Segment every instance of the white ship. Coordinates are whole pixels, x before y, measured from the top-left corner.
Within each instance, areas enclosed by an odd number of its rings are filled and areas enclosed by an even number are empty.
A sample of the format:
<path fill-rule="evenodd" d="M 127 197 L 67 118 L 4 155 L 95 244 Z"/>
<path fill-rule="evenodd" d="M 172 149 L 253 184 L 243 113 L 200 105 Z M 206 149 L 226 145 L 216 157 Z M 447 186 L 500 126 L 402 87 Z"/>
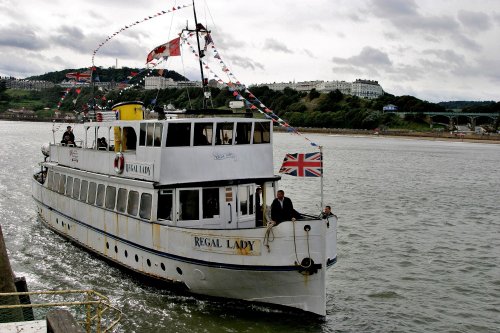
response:
<path fill-rule="evenodd" d="M 45 156 L 40 172 L 32 181 L 33 196 L 41 222 L 52 230 L 84 248 L 135 272 L 167 282 L 180 282 L 192 293 L 286 306 L 326 316 L 326 270 L 336 262 L 336 217 L 320 218 L 305 218 L 273 224 L 270 218 L 269 207 L 276 194 L 280 177 L 273 172 L 272 124 L 270 120 L 244 117 L 189 117 L 161 120 L 145 120 L 145 108 L 140 102 L 125 102 L 113 106 L 112 117 L 100 117 L 104 121 L 84 123 L 84 137 L 80 143 L 66 145 L 54 142 L 42 149 Z M 262 197 L 256 194 L 257 187 L 262 187 Z"/>

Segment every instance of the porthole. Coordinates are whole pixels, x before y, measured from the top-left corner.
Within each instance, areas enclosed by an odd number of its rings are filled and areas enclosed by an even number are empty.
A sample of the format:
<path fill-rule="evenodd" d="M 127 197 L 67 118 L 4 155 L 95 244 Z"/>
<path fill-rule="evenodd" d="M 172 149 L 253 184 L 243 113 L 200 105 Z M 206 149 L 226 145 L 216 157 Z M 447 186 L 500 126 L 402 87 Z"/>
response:
<path fill-rule="evenodd" d="M 70 225 L 68 223 L 67 227 L 68 225 L 68 230 L 70 230 Z"/>
<path fill-rule="evenodd" d="M 150 259 L 147 259 L 147 264 L 150 268 L 151 265 L 151 263 Z"/>
<path fill-rule="evenodd" d="M 56 224 L 58 224 L 58 218 L 56 218 Z"/>
<path fill-rule="evenodd" d="M 64 222 L 62 220 L 61 224 L 64 228 Z"/>
<path fill-rule="evenodd" d="M 176 267 L 176 272 L 177 270 L 178 274 L 182 275 L 183 274 L 182 270 L 178 267 Z"/>
<path fill-rule="evenodd" d="M 135 261 L 138 262 L 139 260 L 137 253 L 135 256 Z"/>
<path fill-rule="evenodd" d="M 125 257 L 128 257 L 128 253 L 126 249 L 124 252 Z"/>
<path fill-rule="evenodd" d="M 114 251 L 115 249 L 115 253 L 118 253 L 118 248 L 115 244 Z"/>
<path fill-rule="evenodd" d="M 110 243 L 106 242 L 106 248 L 109 249 L 109 244 Z"/>
<path fill-rule="evenodd" d="M 164 272 L 166 269 L 164 263 L 161 263 L 161 268 Z"/>

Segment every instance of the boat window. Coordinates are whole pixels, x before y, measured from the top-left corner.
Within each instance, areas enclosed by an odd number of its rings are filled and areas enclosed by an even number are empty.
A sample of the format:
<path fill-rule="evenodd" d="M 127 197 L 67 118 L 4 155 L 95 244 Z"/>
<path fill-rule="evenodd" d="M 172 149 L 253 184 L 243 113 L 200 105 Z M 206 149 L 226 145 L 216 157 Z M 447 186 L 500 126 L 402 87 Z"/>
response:
<path fill-rule="evenodd" d="M 97 184 L 94 182 L 90 182 L 89 185 L 88 197 L 87 202 L 90 204 L 94 204 L 96 199 L 96 194 Z"/>
<path fill-rule="evenodd" d="M 155 126 L 154 130 L 154 134 L 153 145 L 156 147 L 161 147 L 161 141 L 163 128 L 163 124 L 159 123 L 156 123 Z"/>
<path fill-rule="evenodd" d="M 249 197 L 249 215 L 254 214 L 254 193 L 256 193 L 252 190 L 248 192 L 250 193 Z"/>
<path fill-rule="evenodd" d="M 59 173 L 55 173 L 54 176 L 53 186 L 52 190 L 57 191 L 59 190 L 58 186 L 59 188 L 60 175 Z"/>
<path fill-rule="evenodd" d="M 145 146 L 146 144 L 146 134 L 147 124 L 145 123 L 141 123 L 140 126 L 140 140 L 139 145 L 141 146 Z"/>
<path fill-rule="evenodd" d="M 203 212 L 203 218 L 210 218 L 219 217 L 220 213 L 219 206 L 219 188 L 206 188 L 202 190 L 202 194 L 203 206 L 202 204 Z"/>
<path fill-rule="evenodd" d="M 124 127 L 123 130 L 123 151 L 130 150 L 136 150 L 137 142 L 137 137 L 134 128 L 130 127 Z"/>
<path fill-rule="evenodd" d="M 88 181 L 86 180 L 82 180 L 81 183 L 80 200 L 81 201 L 85 202 L 87 200 L 88 188 Z"/>
<path fill-rule="evenodd" d="M 255 122 L 254 128 L 254 132 L 253 143 L 256 144 L 266 143 L 270 143 L 270 122 Z"/>
<path fill-rule="evenodd" d="M 125 212 L 126 208 L 127 200 L 127 190 L 123 188 L 119 188 L 118 192 L 117 203 L 116 207 L 117 211 L 121 212 Z"/>
<path fill-rule="evenodd" d="M 211 145 L 212 143 L 213 131 L 213 123 L 195 123 L 194 126 L 194 132 L 193 145 L 195 146 L 206 145 Z"/>
<path fill-rule="evenodd" d="M 79 198 L 80 190 L 80 179 L 76 178 L 74 178 L 73 187 L 73 198 L 77 199 Z"/>
<path fill-rule="evenodd" d="M 250 144 L 252 123 L 248 122 L 238 122 L 236 126 L 236 136 L 235 143 L 238 144 Z"/>
<path fill-rule="evenodd" d="M 130 191 L 129 193 L 128 200 L 127 213 L 130 215 L 136 216 L 138 212 L 139 204 L 139 193 L 136 191 Z"/>
<path fill-rule="evenodd" d="M 216 139 L 215 144 L 218 145 L 231 145 L 233 140 L 233 132 L 234 124 L 232 123 L 217 123 L 216 126 Z"/>
<path fill-rule="evenodd" d="M 114 210 L 115 206 L 116 198 L 116 188 L 113 186 L 107 186 L 105 200 L 105 206 L 107 209 Z"/>
<path fill-rule="evenodd" d="M 105 186 L 103 184 L 99 184 L 97 188 L 97 194 L 96 201 L 96 205 L 102 207 L 104 203 Z"/>
<path fill-rule="evenodd" d="M 67 178 L 67 183 L 65 192 L 66 196 L 70 197 L 72 193 L 73 181 L 73 177 L 69 176 Z"/>
<path fill-rule="evenodd" d="M 158 220 L 162 219 L 165 220 L 172 220 L 173 195 L 173 191 L 171 190 L 160 190 L 158 198 L 158 202 L 157 217 Z"/>
<path fill-rule="evenodd" d="M 248 209 L 249 205 L 249 187 L 247 186 L 240 186 L 238 192 L 239 205 L 240 215 L 248 215 L 249 213 Z"/>
<path fill-rule="evenodd" d="M 147 219 L 151 219 L 151 215 L 152 195 L 148 193 L 142 193 L 141 196 L 140 208 L 139 215 L 142 218 Z"/>
<path fill-rule="evenodd" d="M 48 180 L 47 185 L 49 189 L 52 189 L 54 180 L 53 177 L 53 171 L 49 171 L 48 174 Z"/>
<path fill-rule="evenodd" d="M 167 147 L 190 146 L 191 123 L 171 123 L 168 124 L 166 144 Z"/>
<path fill-rule="evenodd" d="M 179 201 L 180 205 L 179 210 L 179 220 L 199 220 L 199 190 L 197 189 L 195 190 L 179 190 Z"/>
<path fill-rule="evenodd" d="M 61 174 L 59 183 L 59 187 L 58 192 L 62 194 L 64 194 L 65 190 L 66 176 Z"/>
<path fill-rule="evenodd" d="M 147 125 L 146 142 L 146 146 L 153 146 L 154 128 L 154 123 L 150 123 L 148 124 Z"/>

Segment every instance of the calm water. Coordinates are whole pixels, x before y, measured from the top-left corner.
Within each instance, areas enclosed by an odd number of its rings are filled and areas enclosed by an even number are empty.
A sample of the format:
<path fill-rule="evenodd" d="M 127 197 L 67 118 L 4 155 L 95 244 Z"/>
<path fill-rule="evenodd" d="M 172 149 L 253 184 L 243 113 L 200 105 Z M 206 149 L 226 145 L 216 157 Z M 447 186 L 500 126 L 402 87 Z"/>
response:
<path fill-rule="evenodd" d="M 77 248 L 41 226 L 37 220 L 31 197 L 31 175 L 37 162 L 41 159 L 40 146 L 52 139 L 51 124 L 18 122 L 0 122 L 0 219 L 13 267 L 18 276 L 25 276 L 31 290 L 60 288 L 71 289 L 88 288 L 98 290 L 111 298 L 126 314 L 119 329 L 124 332 L 479 332 L 500 332 L 500 184 L 500 145 L 387 138 L 308 135 L 310 139 L 325 147 L 325 202 L 331 204 L 339 217 L 338 262 L 328 273 L 328 315 L 324 321 L 265 307 L 243 305 L 237 302 L 218 302 L 141 285 L 138 280 Z M 314 212 L 319 204 L 319 180 L 284 176 L 281 184 L 299 211 Z M 302 137 L 285 134 L 275 134 L 275 168 L 276 172 L 285 153 L 312 151 Z M 80 124 L 75 130 L 77 140 L 83 131 Z M 62 134 L 63 125 L 56 135 L 57 141 Z"/>

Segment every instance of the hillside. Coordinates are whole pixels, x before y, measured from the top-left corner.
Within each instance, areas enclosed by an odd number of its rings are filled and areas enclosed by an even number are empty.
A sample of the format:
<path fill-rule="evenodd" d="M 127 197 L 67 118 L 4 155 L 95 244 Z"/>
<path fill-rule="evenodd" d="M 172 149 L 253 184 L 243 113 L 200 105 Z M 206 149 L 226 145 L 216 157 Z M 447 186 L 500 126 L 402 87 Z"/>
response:
<path fill-rule="evenodd" d="M 146 69 L 123 67 L 118 69 L 112 68 L 104 68 L 98 67 L 94 73 L 94 77 L 97 73 L 100 82 L 121 82 L 129 80 L 129 78 L 136 73 L 138 73 L 136 77 L 133 77 L 136 83 L 150 71 L 144 70 Z M 43 80 L 55 83 L 59 83 L 66 79 L 66 74 L 72 72 L 83 72 L 89 69 L 87 68 L 80 68 L 78 69 L 69 69 L 47 73 L 40 75 L 28 77 L 27 80 Z M 174 71 L 169 71 L 165 70 L 164 77 L 171 78 L 175 81 L 190 81 L 180 74 Z M 158 70 L 153 70 L 153 75 L 158 75 Z"/>

